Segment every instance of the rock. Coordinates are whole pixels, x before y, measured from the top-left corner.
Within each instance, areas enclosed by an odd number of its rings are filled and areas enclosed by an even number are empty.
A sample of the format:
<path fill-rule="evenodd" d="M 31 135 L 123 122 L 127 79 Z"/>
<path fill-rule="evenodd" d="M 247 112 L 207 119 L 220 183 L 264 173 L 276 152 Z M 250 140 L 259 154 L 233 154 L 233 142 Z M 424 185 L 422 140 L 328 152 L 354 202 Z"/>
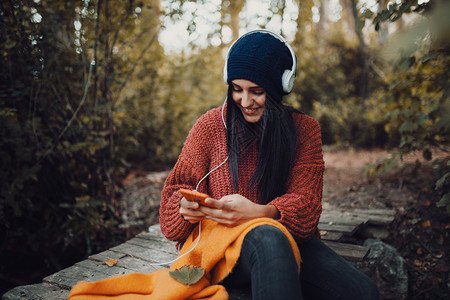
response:
<path fill-rule="evenodd" d="M 400 300 L 407 299 L 408 295 L 408 275 L 405 260 L 398 252 L 395 248 L 385 243 L 378 239 L 367 239 L 363 245 L 369 247 L 370 251 L 365 260 L 356 264 L 358 268 L 374 280 L 378 287 L 381 299 L 385 300 L 390 299 Z"/>
<path fill-rule="evenodd" d="M 158 221 L 158 213 L 163 185 L 170 171 L 148 173 L 146 176 L 128 176 L 126 182 L 120 201 L 122 216 L 122 222 L 121 227 L 127 228 L 136 225 L 153 224 Z"/>

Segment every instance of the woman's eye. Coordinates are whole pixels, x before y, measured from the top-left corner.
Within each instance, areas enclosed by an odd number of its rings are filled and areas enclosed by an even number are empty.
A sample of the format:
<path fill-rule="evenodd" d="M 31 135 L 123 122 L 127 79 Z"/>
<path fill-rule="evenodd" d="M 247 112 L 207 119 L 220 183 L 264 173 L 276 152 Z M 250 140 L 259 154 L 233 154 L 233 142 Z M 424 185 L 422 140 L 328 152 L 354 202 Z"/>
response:
<path fill-rule="evenodd" d="M 256 95 L 260 95 L 264 94 L 264 91 L 262 91 L 256 90 L 258 91 L 254 91 L 252 92 Z"/>

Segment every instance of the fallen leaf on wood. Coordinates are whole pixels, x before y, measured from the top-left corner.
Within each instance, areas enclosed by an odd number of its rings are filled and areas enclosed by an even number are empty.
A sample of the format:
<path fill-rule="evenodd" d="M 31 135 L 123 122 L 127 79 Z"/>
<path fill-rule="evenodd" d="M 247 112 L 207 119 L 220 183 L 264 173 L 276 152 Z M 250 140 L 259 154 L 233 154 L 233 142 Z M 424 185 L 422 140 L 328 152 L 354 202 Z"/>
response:
<path fill-rule="evenodd" d="M 328 232 L 329 231 L 324 230 L 320 230 L 320 234 L 321 236 L 325 236 Z"/>
<path fill-rule="evenodd" d="M 205 272 L 204 268 L 193 266 L 185 265 L 179 269 L 169 272 L 169 275 L 173 278 L 182 283 L 189 286 L 189 285 L 197 283 L 203 276 Z"/>
<path fill-rule="evenodd" d="M 117 264 L 118 260 L 117 262 L 117 259 L 113 259 L 109 258 L 105 261 L 101 262 L 101 264 L 105 264 L 109 266 L 110 267 L 111 267 Z"/>

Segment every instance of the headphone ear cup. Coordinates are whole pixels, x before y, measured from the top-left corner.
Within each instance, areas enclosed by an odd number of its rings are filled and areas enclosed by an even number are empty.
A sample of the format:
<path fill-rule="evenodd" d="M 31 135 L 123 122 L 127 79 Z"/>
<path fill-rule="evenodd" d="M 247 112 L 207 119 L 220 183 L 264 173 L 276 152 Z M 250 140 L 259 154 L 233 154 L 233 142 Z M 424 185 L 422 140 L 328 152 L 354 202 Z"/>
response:
<path fill-rule="evenodd" d="M 295 75 L 295 70 L 292 70 L 286 69 L 283 74 L 282 77 L 282 84 L 283 90 L 285 93 L 289 93 L 292 91 L 294 83 Z"/>

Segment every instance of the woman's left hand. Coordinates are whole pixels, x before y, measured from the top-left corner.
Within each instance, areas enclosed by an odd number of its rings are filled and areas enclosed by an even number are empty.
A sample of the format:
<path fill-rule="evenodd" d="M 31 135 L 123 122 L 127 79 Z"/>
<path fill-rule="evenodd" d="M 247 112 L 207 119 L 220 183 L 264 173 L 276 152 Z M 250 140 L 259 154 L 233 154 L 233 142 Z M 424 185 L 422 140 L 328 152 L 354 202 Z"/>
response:
<path fill-rule="evenodd" d="M 217 200 L 210 198 L 205 199 L 207 204 L 214 208 L 210 208 L 205 206 L 202 206 L 198 209 L 206 215 L 206 218 L 216 221 L 216 222 L 232 226 L 238 225 L 253 219 L 263 217 L 267 217 L 275 219 L 279 219 L 279 211 L 274 205 L 261 205 L 253 202 L 241 195 L 237 194 L 223 196 L 220 200 Z"/>

